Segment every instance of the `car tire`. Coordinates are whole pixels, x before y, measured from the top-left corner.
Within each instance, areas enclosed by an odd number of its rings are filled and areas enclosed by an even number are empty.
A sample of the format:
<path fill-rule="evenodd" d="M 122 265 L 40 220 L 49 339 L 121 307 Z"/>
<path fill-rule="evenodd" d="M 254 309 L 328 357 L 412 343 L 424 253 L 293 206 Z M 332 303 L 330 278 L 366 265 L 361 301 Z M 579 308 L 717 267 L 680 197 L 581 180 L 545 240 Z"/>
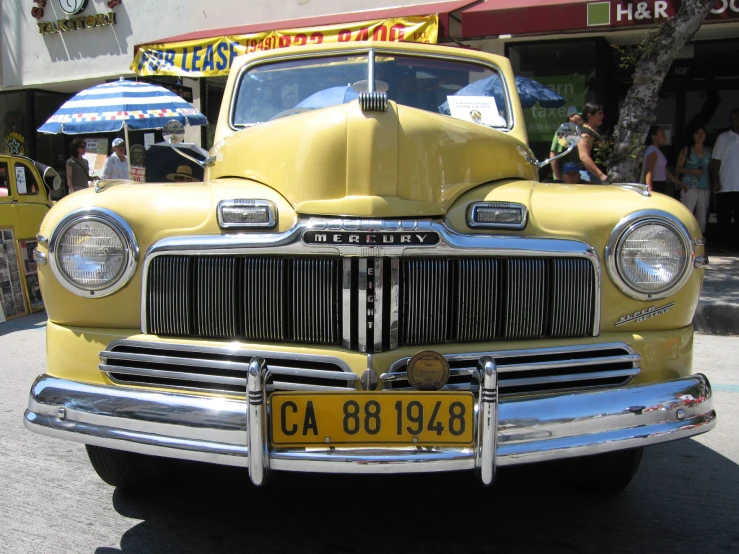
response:
<path fill-rule="evenodd" d="M 605 494 L 613 494 L 623 491 L 629 484 L 637 472 L 642 458 L 643 448 L 635 448 L 573 459 L 569 463 L 570 478 L 577 488 L 590 492 Z"/>
<path fill-rule="evenodd" d="M 112 486 L 124 489 L 135 489 L 160 482 L 165 473 L 165 467 L 169 461 L 168 459 L 89 445 L 86 445 L 87 453 L 90 461 L 97 474 L 103 481 Z"/>

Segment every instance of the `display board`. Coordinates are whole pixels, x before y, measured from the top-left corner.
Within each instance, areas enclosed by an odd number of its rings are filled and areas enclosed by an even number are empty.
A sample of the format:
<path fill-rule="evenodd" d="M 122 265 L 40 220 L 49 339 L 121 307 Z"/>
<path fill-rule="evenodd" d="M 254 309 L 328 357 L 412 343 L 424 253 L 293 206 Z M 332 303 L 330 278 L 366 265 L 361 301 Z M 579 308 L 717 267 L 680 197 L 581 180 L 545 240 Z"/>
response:
<path fill-rule="evenodd" d="M 1 229 L 0 234 L 0 300 L 5 318 L 9 319 L 27 314 L 28 310 L 22 284 L 22 277 L 13 229 Z"/>
<path fill-rule="evenodd" d="M 22 266 L 31 312 L 39 311 L 44 309 L 44 305 L 40 289 L 37 270 L 37 264 L 33 256 L 33 252 L 36 248 L 38 244 L 38 240 L 21 240 L 19 243 L 19 249 L 22 262 Z"/>

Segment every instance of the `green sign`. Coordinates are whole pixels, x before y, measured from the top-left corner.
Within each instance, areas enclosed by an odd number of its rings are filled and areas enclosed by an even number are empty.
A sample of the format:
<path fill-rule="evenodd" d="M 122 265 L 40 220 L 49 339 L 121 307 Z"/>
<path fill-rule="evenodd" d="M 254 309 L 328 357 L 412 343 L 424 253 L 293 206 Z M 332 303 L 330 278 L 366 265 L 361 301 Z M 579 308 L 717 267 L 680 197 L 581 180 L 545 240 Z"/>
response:
<path fill-rule="evenodd" d="M 584 103 L 585 89 L 585 75 L 570 75 L 566 76 L 536 77 L 537 81 L 546 86 L 567 100 L 564 106 L 557 108 L 544 108 L 537 103 L 533 107 L 523 110 L 529 141 L 551 141 L 554 134 L 561 124 L 567 121 L 567 114 L 569 106 L 575 106 L 581 110 Z"/>
<path fill-rule="evenodd" d="M 587 25 L 591 26 L 610 25 L 610 2 L 594 2 L 587 4 Z"/>

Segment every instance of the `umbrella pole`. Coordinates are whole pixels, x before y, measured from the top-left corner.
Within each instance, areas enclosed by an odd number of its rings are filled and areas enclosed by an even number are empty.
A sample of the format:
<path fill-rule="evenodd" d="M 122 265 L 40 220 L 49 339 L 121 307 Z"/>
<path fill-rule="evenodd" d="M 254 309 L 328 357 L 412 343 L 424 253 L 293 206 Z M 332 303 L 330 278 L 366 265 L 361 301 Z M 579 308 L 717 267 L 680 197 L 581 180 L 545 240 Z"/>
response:
<path fill-rule="evenodd" d="M 128 172 L 128 179 L 131 180 L 131 168 L 130 151 L 130 147 L 128 129 L 127 121 L 124 120 L 124 131 L 126 150 L 126 156 Z"/>

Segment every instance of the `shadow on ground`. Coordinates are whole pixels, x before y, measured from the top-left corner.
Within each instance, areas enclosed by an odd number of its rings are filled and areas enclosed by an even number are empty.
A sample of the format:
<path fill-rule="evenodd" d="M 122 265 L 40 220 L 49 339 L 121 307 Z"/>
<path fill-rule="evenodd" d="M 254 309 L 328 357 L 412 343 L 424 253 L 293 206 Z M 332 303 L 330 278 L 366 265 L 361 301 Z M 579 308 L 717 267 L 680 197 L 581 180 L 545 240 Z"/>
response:
<path fill-rule="evenodd" d="M 516 552 L 735 552 L 739 543 L 739 531 L 736 527 L 739 486 L 739 466 L 691 439 L 647 449 L 640 471 L 628 490 L 612 498 L 574 491 L 564 481 L 559 467 L 548 464 L 501 469 L 495 486 L 484 490 L 468 473 L 415 476 L 335 476 L 278 473 L 266 488 L 256 489 L 249 484 L 245 470 L 184 463 L 175 478 L 180 484 L 145 493 L 132 494 L 117 490 L 112 494 L 113 506 L 124 517 L 143 520 L 121 536 L 121 550 L 100 547 L 95 554 L 175 552 L 359 553 L 460 552 L 471 554 L 493 551 Z M 701 512 L 701 506 L 710 506 L 713 514 L 725 514 L 708 520 Z"/>
<path fill-rule="evenodd" d="M 14 332 L 35 329 L 41 329 L 45 328 L 47 317 L 46 311 L 42 311 L 12 319 L 0 324 L 0 337 Z"/>

